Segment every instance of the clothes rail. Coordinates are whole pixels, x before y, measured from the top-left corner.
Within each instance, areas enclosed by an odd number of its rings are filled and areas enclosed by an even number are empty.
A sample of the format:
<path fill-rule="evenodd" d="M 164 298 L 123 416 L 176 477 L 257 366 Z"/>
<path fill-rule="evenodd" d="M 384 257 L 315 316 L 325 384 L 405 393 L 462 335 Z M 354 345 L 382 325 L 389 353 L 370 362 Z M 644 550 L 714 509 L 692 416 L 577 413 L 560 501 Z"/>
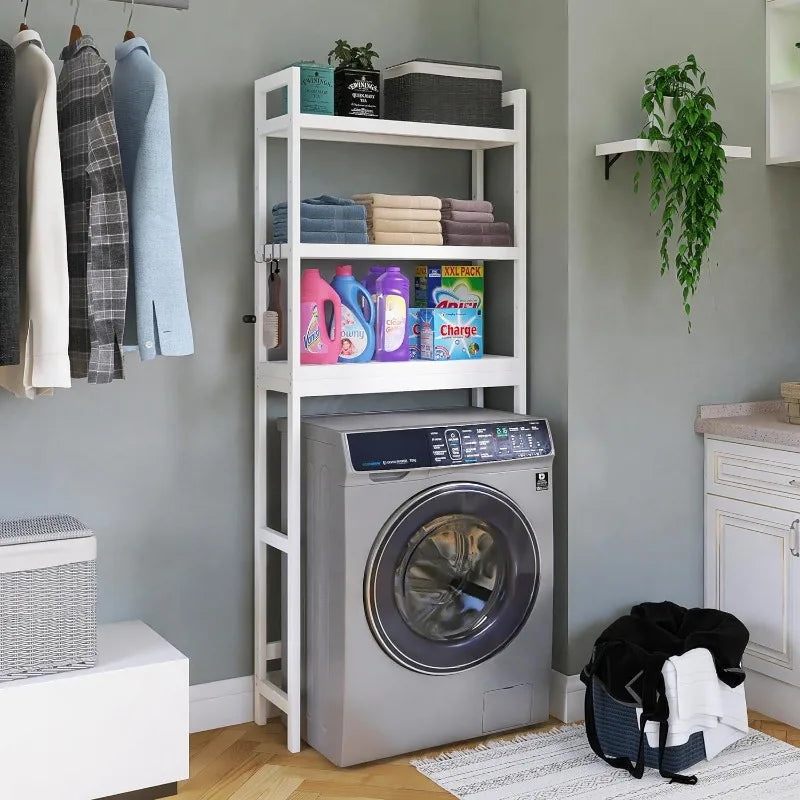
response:
<path fill-rule="evenodd" d="M 189 6 L 190 0 L 136 0 L 135 6 L 148 5 L 169 8 L 179 10 L 188 10 Z M 130 0 L 111 0 L 114 2 L 130 2 Z"/>

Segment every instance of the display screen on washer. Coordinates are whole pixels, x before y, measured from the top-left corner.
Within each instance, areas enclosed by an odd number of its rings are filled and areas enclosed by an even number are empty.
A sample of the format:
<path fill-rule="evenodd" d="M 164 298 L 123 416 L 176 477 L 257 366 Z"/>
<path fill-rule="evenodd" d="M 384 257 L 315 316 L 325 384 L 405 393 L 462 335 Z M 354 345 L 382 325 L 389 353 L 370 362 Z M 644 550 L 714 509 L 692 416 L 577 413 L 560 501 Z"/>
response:
<path fill-rule="evenodd" d="M 427 428 L 394 430 L 346 434 L 353 470 L 364 472 L 407 470 L 422 468 L 454 466 L 473 463 L 487 463 L 548 456 L 553 451 L 547 424 L 542 420 L 526 420 L 517 422 L 484 423 Z"/>

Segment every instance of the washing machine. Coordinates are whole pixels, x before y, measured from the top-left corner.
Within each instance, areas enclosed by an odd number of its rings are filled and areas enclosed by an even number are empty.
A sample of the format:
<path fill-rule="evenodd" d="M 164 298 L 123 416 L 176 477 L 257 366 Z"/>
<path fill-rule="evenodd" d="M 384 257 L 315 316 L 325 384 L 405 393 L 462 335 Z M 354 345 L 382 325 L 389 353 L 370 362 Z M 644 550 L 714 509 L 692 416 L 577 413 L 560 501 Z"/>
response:
<path fill-rule="evenodd" d="M 336 765 L 346 766 L 522 727 L 548 719 L 552 621 L 552 464 L 554 451 L 548 422 L 542 419 L 480 409 L 309 418 L 303 423 L 305 624 L 305 739 Z"/>

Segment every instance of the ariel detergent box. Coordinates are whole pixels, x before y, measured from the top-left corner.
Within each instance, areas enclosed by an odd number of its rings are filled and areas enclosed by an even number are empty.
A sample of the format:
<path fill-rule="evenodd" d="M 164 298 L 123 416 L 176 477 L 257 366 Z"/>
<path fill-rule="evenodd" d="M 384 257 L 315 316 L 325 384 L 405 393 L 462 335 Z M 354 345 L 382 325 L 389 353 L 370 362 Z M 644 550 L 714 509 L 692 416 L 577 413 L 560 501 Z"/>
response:
<path fill-rule="evenodd" d="M 464 360 L 481 358 L 483 354 L 483 311 L 476 308 L 432 308 L 417 310 L 420 332 L 420 359 L 437 361 L 452 360 Z"/>
<path fill-rule="evenodd" d="M 415 277 L 415 305 L 419 308 L 473 308 L 484 309 L 484 267 L 480 265 L 417 266 Z"/>
<path fill-rule="evenodd" d="M 410 360 L 417 360 L 421 358 L 420 347 L 420 326 L 419 315 L 420 309 L 416 308 L 408 308 L 408 314 L 409 354 Z"/>

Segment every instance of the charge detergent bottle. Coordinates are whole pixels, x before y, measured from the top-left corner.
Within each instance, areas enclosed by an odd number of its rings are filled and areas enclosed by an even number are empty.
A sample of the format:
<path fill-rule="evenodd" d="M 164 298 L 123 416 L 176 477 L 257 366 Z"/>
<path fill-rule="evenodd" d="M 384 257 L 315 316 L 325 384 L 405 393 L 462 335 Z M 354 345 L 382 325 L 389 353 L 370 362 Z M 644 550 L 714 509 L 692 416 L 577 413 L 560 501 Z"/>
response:
<path fill-rule="evenodd" d="M 398 266 L 389 266 L 387 270 L 377 281 L 377 336 L 375 361 L 408 361 L 410 357 L 408 330 L 409 283 Z"/>
<path fill-rule="evenodd" d="M 342 318 L 342 309 L 340 297 L 321 276 L 318 269 L 308 269 L 303 272 L 301 280 L 300 315 L 301 326 L 300 335 L 300 364 L 333 364 L 337 362 L 341 348 Z M 333 309 L 331 334 L 326 323 L 325 304 L 329 302 Z"/>
<path fill-rule="evenodd" d="M 364 362 L 372 360 L 375 349 L 375 306 L 369 291 L 353 277 L 351 265 L 341 265 L 336 267 L 336 274 L 331 285 L 340 298 L 342 305 L 342 319 L 341 348 L 338 361 L 344 363 Z"/>

